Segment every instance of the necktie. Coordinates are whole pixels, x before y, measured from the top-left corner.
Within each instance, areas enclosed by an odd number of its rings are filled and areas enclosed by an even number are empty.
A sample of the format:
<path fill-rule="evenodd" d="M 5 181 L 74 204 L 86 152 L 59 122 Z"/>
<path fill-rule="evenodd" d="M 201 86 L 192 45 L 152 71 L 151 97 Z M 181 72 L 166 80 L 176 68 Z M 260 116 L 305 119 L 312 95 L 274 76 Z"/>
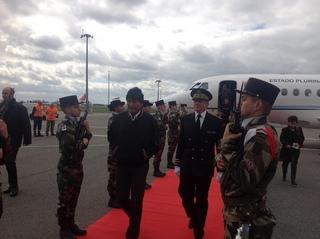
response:
<path fill-rule="evenodd" d="M 201 129 L 200 118 L 201 118 L 201 114 L 198 114 L 197 117 L 196 123 L 197 129 Z"/>

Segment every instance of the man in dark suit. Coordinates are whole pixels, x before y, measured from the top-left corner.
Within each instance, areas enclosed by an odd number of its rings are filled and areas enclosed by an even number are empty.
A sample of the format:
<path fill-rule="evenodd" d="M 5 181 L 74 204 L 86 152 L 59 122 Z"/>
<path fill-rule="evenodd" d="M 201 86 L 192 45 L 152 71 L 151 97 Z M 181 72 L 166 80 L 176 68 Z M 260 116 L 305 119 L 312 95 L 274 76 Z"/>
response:
<path fill-rule="evenodd" d="M 22 144 L 27 145 L 31 144 L 31 127 L 28 113 L 26 107 L 16 101 L 14 97 L 15 92 L 13 88 L 9 87 L 5 87 L 2 91 L 3 102 L 0 105 L 0 116 L 7 125 L 8 132 L 9 136 L 9 142 L 6 148 L 6 155 L 4 156 L 4 160 L 8 175 L 9 188 L 3 192 L 13 197 L 17 196 L 18 192 L 18 184 L 16 163 L 16 159 L 19 149 Z"/>
<path fill-rule="evenodd" d="M 305 138 L 301 127 L 297 126 L 298 120 L 297 116 L 288 116 L 288 126 L 282 129 L 281 133 L 280 138 L 282 145 L 280 156 L 283 162 L 282 165 L 283 181 L 287 181 L 286 180 L 287 171 L 289 163 L 291 163 L 291 185 L 295 187 L 297 186 L 296 179 L 297 166 L 298 160 L 300 153 L 300 148 L 303 147 L 304 140 Z"/>
<path fill-rule="evenodd" d="M 125 111 L 115 116 L 108 131 L 108 139 L 114 155 L 117 161 L 117 197 L 121 207 L 129 217 L 129 226 L 126 232 L 126 239 L 137 239 L 140 232 L 140 227 L 146 178 L 149 167 L 149 160 L 159 149 L 159 129 L 156 121 L 149 113 L 143 112 L 143 104 L 144 96 L 142 92 L 139 88 L 135 87 L 128 91 L 126 96 L 128 111 Z"/>
<path fill-rule="evenodd" d="M 189 228 L 193 228 L 193 234 L 196 239 L 201 239 L 204 235 L 204 229 L 208 206 L 208 193 L 213 175 L 215 162 L 214 151 L 214 147 L 218 140 L 222 139 L 223 131 L 223 122 L 218 118 L 210 114 L 206 110 L 212 97 L 209 91 L 202 89 L 194 89 L 190 92 L 194 103 L 194 113 L 186 115 L 181 122 L 181 127 L 176 156 L 175 171 L 177 175 L 180 175 L 179 194 L 182 199 L 183 206 L 189 219 Z"/>

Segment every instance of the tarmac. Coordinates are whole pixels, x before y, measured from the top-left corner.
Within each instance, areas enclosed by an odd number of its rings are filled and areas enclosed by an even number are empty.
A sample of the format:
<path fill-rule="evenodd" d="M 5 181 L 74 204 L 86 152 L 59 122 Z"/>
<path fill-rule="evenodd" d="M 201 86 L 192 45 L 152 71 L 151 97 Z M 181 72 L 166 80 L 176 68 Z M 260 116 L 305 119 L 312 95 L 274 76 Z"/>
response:
<path fill-rule="evenodd" d="M 57 239 L 59 230 L 56 217 L 57 201 L 58 192 L 56 180 L 57 164 L 59 157 L 57 140 L 55 136 L 34 137 L 32 145 L 20 148 L 17 160 L 18 178 L 20 191 L 17 197 L 12 198 L 7 195 L 3 195 L 4 207 L 4 212 L 0 221 L 0 239 Z M 303 238 L 310 239 L 318 239 L 320 230 L 320 154 L 320 141 L 318 141 L 319 130 L 304 129 L 306 139 L 306 148 L 302 150 L 299 160 L 297 178 L 298 187 L 292 187 L 289 181 L 283 183 L 281 175 L 281 163 L 279 163 L 277 173 L 269 187 L 268 198 L 268 204 L 277 218 L 278 222 L 273 235 L 273 239 L 299 239 Z M 108 114 L 89 114 L 89 119 L 94 135 L 89 147 L 86 151 L 83 163 L 85 175 L 76 212 L 76 222 L 83 227 L 93 223 L 111 210 L 107 205 L 109 198 L 107 191 L 107 163 L 108 145 L 106 137 L 106 129 Z M 1 167 L 2 190 L 7 189 L 7 176 L 5 168 Z M 167 146 L 163 154 L 161 168 L 165 172 Z M 147 181 L 152 183 L 153 178 L 152 161 L 150 161 L 150 168 Z M 60 115 L 60 120 L 64 116 Z"/>

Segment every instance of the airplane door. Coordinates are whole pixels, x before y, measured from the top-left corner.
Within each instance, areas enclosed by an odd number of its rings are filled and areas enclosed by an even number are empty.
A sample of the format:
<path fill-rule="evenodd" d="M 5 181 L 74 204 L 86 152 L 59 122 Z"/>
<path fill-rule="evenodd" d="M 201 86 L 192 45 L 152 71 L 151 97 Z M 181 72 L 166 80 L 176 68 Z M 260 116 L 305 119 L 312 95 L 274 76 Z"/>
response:
<path fill-rule="evenodd" d="M 236 81 L 228 80 L 224 81 L 219 82 L 218 102 L 218 110 L 221 117 L 225 123 L 229 122 L 229 117 L 232 111 L 235 109 L 236 105 L 236 88 L 237 84 Z"/>

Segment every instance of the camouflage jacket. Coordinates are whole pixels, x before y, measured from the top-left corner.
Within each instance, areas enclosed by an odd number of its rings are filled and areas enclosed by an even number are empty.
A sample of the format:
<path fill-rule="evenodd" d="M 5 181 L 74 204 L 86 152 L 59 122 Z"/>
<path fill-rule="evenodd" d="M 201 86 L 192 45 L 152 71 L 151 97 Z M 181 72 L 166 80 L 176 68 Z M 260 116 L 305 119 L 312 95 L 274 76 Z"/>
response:
<path fill-rule="evenodd" d="M 168 115 L 168 121 L 169 131 L 173 132 L 177 132 L 179 131 L 180 121 L 180 115 L 179 111 L 177 111 L 169 110 Z"/>
<path fill-rule="evenodd" d="M 279 148 L 280 144 L 276 132 L 266 121 L 266 117 L 258 117 L 251 120 L 246 127 L 242 139 L 237 141 L 231 140 L 222 142 L 221 149 L 221 153 L 217 156 L 224 162 L 225 168 L 221 181 L 221 192 L 225 207 L 224 210 L 224 218 L 228 221 L 238 221 L 244 220 L 244 217 L 249 217 L 250 220 L 253 217 L 258 217 L 257 212 L 262 210 L 265 214 L 266 208 L 265 204 L 267 187 L 275 173 L 277 161 L 279 154 Z"/>
<path fill-rule="evenodd" d="M 159 133 L 160 137 L 165 137 L 167 128 L 167 116 L 159 111 L 158 109 L 154 115 L 155 120 L 156 119 L 159 129 Z"/>
<path fill-rule="evenodd" d="M 71 116 L 66 116 L 64 120 L 60 123 L 58 124 L 56 137 L 58 138 L 59 144 L 59 151 L 61 155 L 59 163 L 59 165 L 67 165 L 71 167 L 76 166 L 74 167 L 81 165 L 84 154 L 84 149 L 87 147 L 83 146 L 77 149 L 76 148 L 76 143 L 75 136 L 78 123 L 76 118 L 70 117 Z M 85 137 L 89 139 L 91 138 L 91 134 L 87 136 Z"/>

